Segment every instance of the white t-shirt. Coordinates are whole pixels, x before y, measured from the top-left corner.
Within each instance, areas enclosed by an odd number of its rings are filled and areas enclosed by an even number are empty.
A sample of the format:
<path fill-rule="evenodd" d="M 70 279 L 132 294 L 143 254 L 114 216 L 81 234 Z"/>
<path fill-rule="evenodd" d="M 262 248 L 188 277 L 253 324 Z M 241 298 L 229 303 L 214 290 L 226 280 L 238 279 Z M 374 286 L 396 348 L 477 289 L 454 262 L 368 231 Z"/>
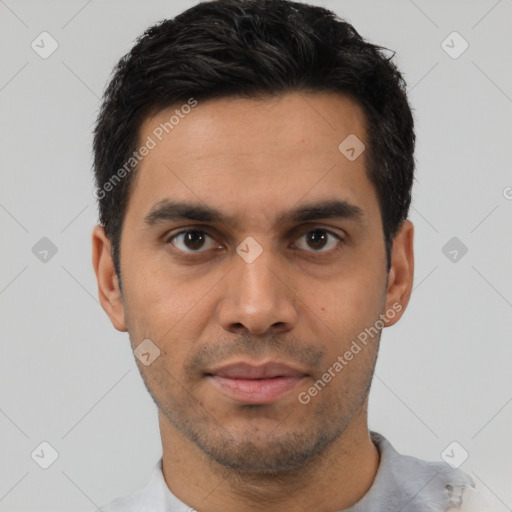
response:
<path fill-rule="evenodd" d="M 413 457 L 400 454 L 393 447 L 381 434 L 371 431 L 370 436 L 380 453 L 380 464 L 372 486 L 363 498 L 354 505 L 342 512 L 445 512 L 457 511 L 464 512 L 491 512 L 503 510 L 496 503 L 491 504 L 484 500 L 475 489 L 475 484 L 472 478 L 460 469 L 454 469 L 444 462 L 429 462 Z M 192 508 L 175 497 L 169 489 L 164 479 L 162 471 L 162 457 L 153 469 L 150 479 L 145 487 L 126 497 L 118 498 L 100 508 L 101 512 L 195 512 Z"/>

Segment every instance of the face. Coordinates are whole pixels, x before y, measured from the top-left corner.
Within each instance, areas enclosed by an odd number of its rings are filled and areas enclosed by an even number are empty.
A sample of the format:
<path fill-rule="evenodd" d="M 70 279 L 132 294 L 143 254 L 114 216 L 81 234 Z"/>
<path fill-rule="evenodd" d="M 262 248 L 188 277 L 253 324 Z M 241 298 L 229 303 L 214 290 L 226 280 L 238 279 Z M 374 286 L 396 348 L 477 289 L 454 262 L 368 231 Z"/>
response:
<path fill-rule="evenodd" d="M 368 147 L 363 111 L 350 99 L 331 93 L 292 93 L 265 100 L 227 98 L 199 103 L 160 140 L 155 136 L 161 123 L 168 122 L 176 106 L 147 119 L 140 129 L 139 147 L 150 137 L 157 143 L 141 161 L 125 217 L 121 245 L 122 301 L 105 239 L 99 227 L 94 233 L 95 261 L 102 303 L 117 329 L 128 331 L 134 351 L 145 340 L 151 340 L 150 353 L 158 348 L 160 354 L 149 366 L 136 359 L 145 383 L 167 425 L 166 430 L 223 465 L 241 472 L 269 473 L 296 469 L 329 448 L 344 432 L 365 405 L 376 360 L 381 327 L 396 322 L 407 303 L 412 277 L 411 228 L 397 239 L 391 273 L 387 274 L 383 230 L 376 192 L 365 171 L 365 153 L 349 160 L 337 147 L 352 133 Z M 409 274 L 404 273 L 400 263 L 407 262 Z"/>

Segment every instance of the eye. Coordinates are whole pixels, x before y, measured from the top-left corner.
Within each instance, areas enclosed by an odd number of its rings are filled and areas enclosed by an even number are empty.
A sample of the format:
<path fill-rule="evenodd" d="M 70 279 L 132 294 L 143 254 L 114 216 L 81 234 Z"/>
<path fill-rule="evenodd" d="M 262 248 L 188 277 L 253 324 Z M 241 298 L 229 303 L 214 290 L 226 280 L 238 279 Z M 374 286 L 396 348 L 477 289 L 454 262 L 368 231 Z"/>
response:
<path fill-rule="evenodd" d="M 306 242 L 313 250 L 312 252 L 327 252 L 332 249 L 334 249 L 339 242 L 343 242 L 342 238 L 336 234 L 328 230 L 321 228 L 317 228 L 302 235 L 299 239 L 300 240 L 305 238 Z M 305 247 L 300 247 L 300 244 L 293 244 L 302 250 Z M 332 241 L 328 241 L 330 237 Z"/>
<path fill-rule="evenodd" d="M 213 238 L 203 231 L 195 229 L 190 229 L 181 231 L 173 235 L 166 240 L 166 243 L 170 243 L 183 252 L 205 252 L 199 250 L 201 249 L 208 250 L 217 247 Z M 207 243 L 208 239 L 210 240 L 209 244 Z"/>

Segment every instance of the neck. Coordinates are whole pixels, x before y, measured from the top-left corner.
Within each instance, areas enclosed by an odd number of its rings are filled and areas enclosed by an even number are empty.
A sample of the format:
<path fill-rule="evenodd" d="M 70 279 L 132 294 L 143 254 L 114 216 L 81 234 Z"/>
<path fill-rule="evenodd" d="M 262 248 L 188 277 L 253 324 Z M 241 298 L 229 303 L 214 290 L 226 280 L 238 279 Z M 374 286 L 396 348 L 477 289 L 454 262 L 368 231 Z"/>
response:
<path fill-rule="evenodd" d="M 339 438 L 323 453 L 298 470 L 274 476 L 247 474 L 238 474 L 214 461 L 180 433 L 160 411 L 159 419 L 163 450 L 163 474 L 168 487 L 175 496 L 188 505 L 202 512 L 242 512 L 267 511 L 269 507 L 290 512 L 303 512 L 310 509 L 320 512 L 327 512 L 349 508 L 362 498 L 369 490 L 374 480 L 379 464 L 379 452 L 370 438 L 367 426 L 367 405 L 366 401 Z"/>

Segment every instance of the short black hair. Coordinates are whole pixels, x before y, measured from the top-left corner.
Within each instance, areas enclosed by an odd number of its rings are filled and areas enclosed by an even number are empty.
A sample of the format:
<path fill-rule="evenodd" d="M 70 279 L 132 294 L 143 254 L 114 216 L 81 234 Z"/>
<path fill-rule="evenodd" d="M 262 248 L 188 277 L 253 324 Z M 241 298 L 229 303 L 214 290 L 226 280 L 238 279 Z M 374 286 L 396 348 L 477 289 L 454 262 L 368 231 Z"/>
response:
<path fill-rule="evenodd" d="M 111 243 L 114 266 L 120 280 L 120 246 L 123 223 L 138 163 L 133 157 L 141 125 L 146 117 L 179 103 L 227 97 L 266 98 L 289 92 L 334 92 L 349 96 L 364 109 L 369 146 L 365 152 L 366 171 L 377 192 L 382 219 L 388 271 L 393 240 L 408 214 L 413 183 L 415 138 L 413 116 L 407 99 L 405 82 L 387 49 L 364 40 L 351 24 L 324 8 L 286 0 L 212 0 L 199 3 L 172 19 L 162 20 L 144 32 L 130 51 L 119 61 L 105 90 L 94 133 L 94 166 L 96 189 L 95 194 L 99 204 L 99 221 Z"/>

